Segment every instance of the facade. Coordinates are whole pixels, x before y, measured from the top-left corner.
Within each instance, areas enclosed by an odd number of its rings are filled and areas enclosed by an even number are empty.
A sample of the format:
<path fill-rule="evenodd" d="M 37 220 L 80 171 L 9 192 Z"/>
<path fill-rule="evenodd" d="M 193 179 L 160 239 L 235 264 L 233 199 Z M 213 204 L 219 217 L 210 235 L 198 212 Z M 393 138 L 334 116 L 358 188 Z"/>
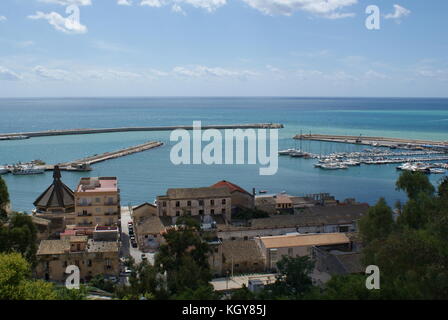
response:
<path fill-rule="evenodd" d="M 142 222 L 147 218 L 155 216 L 158 216 L 158 211 L 157 206 L 154 205 L 149 203 L 144 203 L 140 205 L 132 208 L 132 218 L 135 224 L 136 223 Z"/>
<path fill-rule="evenodd" d="M 214 188 L 210 187 L 206 187 L 202 188 L 190 188 L 168 189 L 167 194 L 166 195 L 157 197 L 158 215 L 162 217 L 177 217 L 185 215 L 198 216 L 200 217 L 220 215 L 224 217 L 226 221 L 231 221 L 231 209 L 232 205 L 230 191 L 225 187 Z"/>
<path fill-rule="evenodd" d="M 82 178 L 74 193 L 75 199 L 75 214 L 74 218 L 69 220 L 66 224 L 71 224 L 82 227 L 96 228 L 94 226 L 117 226 L 121 211 L 120 202 L 120 191 L 118 187 L 118 181 L 116 177 L 91 177 L 89 178 Z"/>
<path fill-rule="evenodd" d="M 37 277 L 50 281 L 60 282 L 64 282 L 67 276 L 65 272 L 68 265 L 76 265 L 80 270 L 80 278 L 83 282 L 88 280 L 97 275 L 118 276 L 120 271 L 119 256 L 119 246 L 117 241 L 95 241 L 85 236 L 68 236 L 58 240 L 45 240 L 41 241 L 37 254 L 37 260 L 36 273 Z"/>
<path fill-rule="evenodd" d="M 134 222 L 134 228 L 138 245 L 141 251 L 146 252 L 152 252 L 158 249 L 159 247 L 164 241 L 163 233 L 166 231 L 166 228 L 159 216 L 151 216 L 142 220 L 138 220 Z"/>
<path fill-rule="evenodd" d="M 329 248 L 344 251 L 348 251 L 351 249 L 349 237 L 342 233 L 331 233 L 327 234 L 299 234 L 278 236 L 266 237 L 260 237 L 255 239 L 261 251 L 263 257 L 264 265 L 267 270 L 276 270 L 276 263 L 284 256 L 296 257 L 297 256 L 308 256 L 313 257 L 313 247 L 324 247 L 328 250 Z"/>
<path fill-rule="evenodd" d="M 240 207 L 241 208 L 246 208 L 253 209 L 255 205 L 255 196 L 237 185 L 225 180 L 222 180 L 211 186 L 213 188 L 220 188 L 224 187 L 228 189 L 231 195 L 232 207 L 236 208 Z"/>
<path fill-rule="evenodd" d="M 61 181 L 61 175 L 59 167 L 55 166 L 53 174 L 53 182 L 34 202 L 35 209 L 32 214 L 36 217 L 45 219 L 50 221 L 49 230 L 50 235 L 55 235 L 64 230 L 67 223 L 67 221 L 74 219 L 75 213 L 75 199 L 73 191 Z"/>

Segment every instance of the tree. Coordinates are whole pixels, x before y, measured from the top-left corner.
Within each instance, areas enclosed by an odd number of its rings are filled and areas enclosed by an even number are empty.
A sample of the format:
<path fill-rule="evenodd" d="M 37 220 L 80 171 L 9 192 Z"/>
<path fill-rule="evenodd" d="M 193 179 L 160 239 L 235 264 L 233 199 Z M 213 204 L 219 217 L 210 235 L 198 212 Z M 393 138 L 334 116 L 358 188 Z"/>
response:
<path fill-rule="evenodd" d="M 370 208 L 365 216 L 360 219 L 359 223 L 359 227 L 361 236 L 364 243 L 369 243 L 376 239 L 381 239 L 385 238 L 390 234 L 394 227 L 394 223 L 392 210 L 387 204 L 384 198 L 381 198 L 376 205 Z"/>
<path fill-rule="evenodd" d="M 10 200 L 9 197 L 8 189 L 6 184 L 2 177 L 0 175 L 0 219 L 4 219 L 3 220 L 7 218 L 6 206 L 7 206 Z"/>
<path fill-rule="evenodd" d="M 37 240 L 37 230 L 30 216 L 25 214 L 15 213 L 11 215 L 8 226 L 0 226 L 0 252 L 17 252 L 22 253 L 25 258 L 34 266 L 36 262 Z"/>
<path fill-rule="evenodd" d="M 289 297 L 295 299 L 302 298 L 312 289 L 313 285 L 312 280 L 310 276 L 314 268 L 314 262 L 307 256 L 295 257 L 283 256 L 281 260 L 277 262 L 278 273 L 276 282 L 269 288 L 275 298 L 284 297 Z"/>
<path fill-rule="evenodd" d="M 423 193 L 427 195 L 432 195 L 435 191 L 434 187 L 430 182 L 427 176 L 420 172 L 403 171 L 400 175 L 396 183 L 397 190 L 402 190 L 406 192 L 409 199 L 416 199 L 419 194 Z"/>
<path fill-rule="evenodd" d="M 365 285 L 366 276 L 362 275 L 335 275 L 326 283 L 323 292 L 319 298 L 326 300 L 360 300 L 377 299 L 378 297 L 377 291 L 373 290 L 368 290 Z"/>
<path fill-rule="evenodd" d="M 50 300 L 57 299 L 57 295 L 52 284 L 39 280 L 31 280 L 31 268 L 29 263 L 18 253 L 0 253 L 0 300 Z"/>

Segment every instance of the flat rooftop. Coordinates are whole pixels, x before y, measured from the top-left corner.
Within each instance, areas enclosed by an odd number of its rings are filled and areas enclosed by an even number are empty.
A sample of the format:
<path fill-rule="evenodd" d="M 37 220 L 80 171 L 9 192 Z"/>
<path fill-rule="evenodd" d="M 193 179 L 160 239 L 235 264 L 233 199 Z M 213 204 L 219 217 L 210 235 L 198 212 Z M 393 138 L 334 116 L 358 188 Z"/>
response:
<path fill-rule="evenodd" d="M 80 182 L 77 187 L 76 192 L 118 192 L 118 179 L 115 177 L 91 177 L 87 178 L 81 178 Z"/>
<path fill-rule="evenodd" d="M 320 246 L 342 244 L 350 243 L 350 241 L 346 234 L 342 233 L 323 233 L 319 234 L 305 234 L 287 235 L 281 236 L 259 237 L 265 248 L 269 249 L 272 248 L 293 247 L 308 246 Z"/>

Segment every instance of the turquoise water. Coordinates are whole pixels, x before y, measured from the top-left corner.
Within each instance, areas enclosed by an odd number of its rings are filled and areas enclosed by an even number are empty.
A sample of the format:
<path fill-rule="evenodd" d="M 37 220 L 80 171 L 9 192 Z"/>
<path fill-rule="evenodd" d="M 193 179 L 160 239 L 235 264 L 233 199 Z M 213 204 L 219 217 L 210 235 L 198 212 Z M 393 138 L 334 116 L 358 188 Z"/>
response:
<path fill-rule="evenodd" d="M 191 124 L 195 120 L 201 120 L 203 124 L 222 124 L 268 122 L 283 123 L 286 127 L 280 130 L 279 148 L 299 147 L 299 143 L 291 139 L 293 135 L 302 132 L 356 135 L 372 135 L 440 140 L 448 140 L 448 99 L 284 98 L 87 98 L 83 99 L 0 99 L 0 133 L 56 129 Z M 168 158 L 172 144 L 169 140 L 169 132 L 131 132 L 88 135 L 45 137 L 26 140 L 0 142 L 0 164 L 39 159 L 52 163 L 72 160 L 153 140 L 159 140 L 167 143 L 163 147 L 93 165 L 94 170 L 88 173 L 63 173 L 63 181 L 73 189 L 82 176 L 118 176 L 123 204 L 138 204 L 145 201 L 153 201 L 156 196 L 164 193 L 168 187 L 196 187 L 210 185 L 221 179 L 229 180 L 249 190 L 253 187 L 274 192 L 285 191 L 292 194 L 330 192 L 340 199 L 354 197 L 358 200 L 373 203 L 381 196 L 385 196 L 389 203 L 404 199 L 404 194 L 395 190 L 394 183 L 398 174 L 394 165 L 378 166 L 363 166 L 341 171 L 322 171 L 313 167 L 314 160 L 297 159 L 286 157 L 279 157 L 279 170 L 275 176 L 259 176 L 259 165 L 207 165 L 174 166 Z M 29 176 L 3 175 L 8 184 L 14 209 L 30 211 L 33 207 L 32 202 L 52 182 L 51 171 L 43 175 Z M 302 148 L 309 152 L 322 153 L 341 151 L 362 150 L 361 146 L 315 142 L 302 143 Z M 435 183 L 443 176 L 434 174 L 430 179 Z"/>

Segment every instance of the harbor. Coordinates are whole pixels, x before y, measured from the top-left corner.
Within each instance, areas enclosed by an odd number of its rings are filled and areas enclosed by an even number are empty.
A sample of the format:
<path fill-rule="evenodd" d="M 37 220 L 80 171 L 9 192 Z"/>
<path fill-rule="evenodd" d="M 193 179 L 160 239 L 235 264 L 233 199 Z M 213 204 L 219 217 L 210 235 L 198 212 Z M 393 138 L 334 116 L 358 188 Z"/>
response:
<path fill-rule="evenodd" d="M 178 129 L 191 130 L 195 128 L 190 125 L 179 125 L 177 126 L 150 126 L 109 128 L 74 129 L 53 130 L 30 132 L 8 133 L 0 133 L 0 141 L 5 140 L 19 140 L 28 139 L 34 137 L 59 136 L 64 135 L 96 134 L 103 133 L 142 131 L 169 131 Z M 203 129 L 216 129 L 220 130 L 229 129 L 279 129 L 284 127 L 283 124 L 275 123 L 256 123 L 252 124 L 214 125 L 204 125 L 200 127 Z"/>
<path fill-rule="evenodd" d="M 54 170 L 55 165 L 59 166 L 59 169 L 65 171 L 91 171 L 91 165 L 101 162 L 141 152 L 162 146 L 163 142 L 153 141 L 152 141 L 111 152 L 107 152 L 103 153 L 68 162 L 60 163 L 53 165 L 47 165 L 40 160 L 36 160 L 26 163 L 21 163 L 10 165 L 0 166 L 0 174 L 11 173 L 15 175 L 24 175 L 41 174 L 45 171 Z"/>
<path fill-rule="evenodd" d="M 320 134 L 297 134 L 292 138 L 299 140 L 308 140 L 328 142 L 353 144 L 364 145 L 369 145 L 375 147 L 387 147 L 392 149 L 396 149 L 398 148 L 403 149 L 426 150 L 426 149 L 446 151 L 448 152 L 448 141 L 436 141 L 415 139 L 393 138 L 385 137 L 357 136 L 327 135 Z"/>

